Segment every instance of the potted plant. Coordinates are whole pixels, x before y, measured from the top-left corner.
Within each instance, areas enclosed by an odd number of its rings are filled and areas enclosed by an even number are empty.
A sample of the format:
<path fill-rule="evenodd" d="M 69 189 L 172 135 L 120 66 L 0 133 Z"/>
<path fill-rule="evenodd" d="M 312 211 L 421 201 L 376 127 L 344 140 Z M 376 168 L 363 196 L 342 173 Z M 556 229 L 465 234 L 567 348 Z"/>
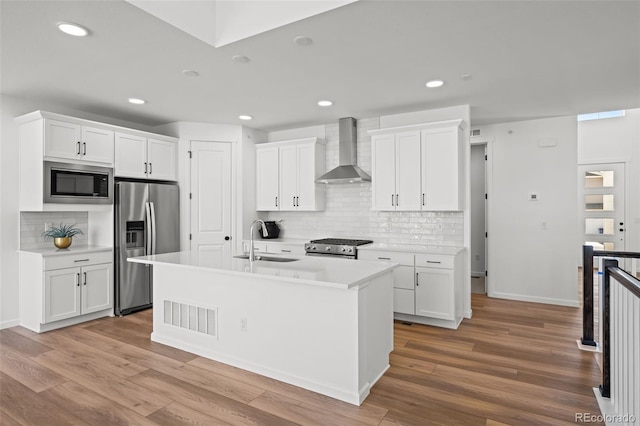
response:
<path fill-rule="evenodd" d="M 72 237 L 76 235 L 82 235 L 84 234 L 80 229 L 75 227 L 75 224 L 71 225 L 64 224 L 60 223 L 59 227 L 53 226 L 46 231 L 42 234 L 45 240 L 53 239 L 55 246 L 60 249 L 66 249 L 71 245 L 72 241 Z"/>

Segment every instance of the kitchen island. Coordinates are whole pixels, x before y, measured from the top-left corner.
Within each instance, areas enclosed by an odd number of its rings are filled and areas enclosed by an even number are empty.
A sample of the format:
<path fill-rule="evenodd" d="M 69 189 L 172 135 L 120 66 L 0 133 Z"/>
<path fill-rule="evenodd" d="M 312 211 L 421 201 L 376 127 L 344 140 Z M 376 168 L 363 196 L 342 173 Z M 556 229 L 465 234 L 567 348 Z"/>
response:
<path fill-rule="evenodd" d="M 357 405 L 363 402 L 373 385 L 389 367 L 389 354 L 393 348 L 393 263 L 360 261 L 304 256 L 289 262 L 257 261 L 235 258 L 223 263 L 194 252 L 184 251 L 127 259 L 131 262 L 153 265 L 153 325 L 152 340 Z"/>

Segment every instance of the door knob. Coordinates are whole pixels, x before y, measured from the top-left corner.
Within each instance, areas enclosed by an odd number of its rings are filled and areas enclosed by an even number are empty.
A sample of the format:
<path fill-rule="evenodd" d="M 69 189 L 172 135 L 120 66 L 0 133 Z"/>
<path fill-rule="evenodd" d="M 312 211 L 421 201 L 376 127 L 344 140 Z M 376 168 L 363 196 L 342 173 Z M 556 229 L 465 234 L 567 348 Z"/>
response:
<path fill-rule="evenodd" d="M 229 241 L 230 240 L 230 236 L 226 236 L 224 237 L 225 241 Z"/>

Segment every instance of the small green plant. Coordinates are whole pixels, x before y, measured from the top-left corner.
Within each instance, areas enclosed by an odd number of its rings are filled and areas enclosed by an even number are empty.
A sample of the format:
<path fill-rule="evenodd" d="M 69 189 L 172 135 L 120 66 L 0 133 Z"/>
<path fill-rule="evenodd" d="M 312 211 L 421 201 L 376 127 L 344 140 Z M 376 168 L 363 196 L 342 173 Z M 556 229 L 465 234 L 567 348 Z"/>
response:
<path fill-rule="evenodd" d="M 53 226 L 42 234 L 42 235 L 45 240 L 49 240 L 55 238 L 61 238 L 72 237 L 76 235 L 85 235 L 80 229 L 75 227 L 75 224 L 69 225 L 60 223 L 59 227 Z"/>

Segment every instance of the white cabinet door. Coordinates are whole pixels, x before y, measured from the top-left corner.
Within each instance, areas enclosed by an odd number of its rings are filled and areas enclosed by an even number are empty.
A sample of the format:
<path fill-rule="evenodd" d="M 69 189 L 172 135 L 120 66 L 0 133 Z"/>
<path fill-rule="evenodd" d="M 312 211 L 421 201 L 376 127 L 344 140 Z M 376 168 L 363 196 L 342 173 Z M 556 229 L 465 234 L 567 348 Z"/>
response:
<path fill-rule="evenodd" d="M 148 178 L 162 180 L 177 180 L 177 169 L 178 143 L 147 138 L 147 145 L 148 177 Z"/>
<path fill-rule="evenodd" d="M 45 146 L 44 155 L 48 157 L 55 157 L 69 159 L 80 159 L 82 155 L 81 127 L 78 125 L 55 120 L 45 120 Z"/>
<path fill-rule="evenodd" d="M 405 289 L 394 288 L 393 293 L 394 301 L 393 299 L 394 312 L 399 313 L 413 315 L 415 314 L 415 295 L 414 291 Z"/>
<path fill-rule="evenodd" d="M 417 280 L 415 290 L 415 314 L 422 316 L 447 320 L 455 320 L 454 291 L 454 271 L 449 269 L 441 269 L 416 267 Z"/>
<path fill-rule="evenodd" d="M 98 162 L 110 164 L 113 164 L 114 156 L 114 132 L 110 130 L 99 129 L 85 126 L 81 126 L 82 155 L 82 159 L 86 161 Z"/>
<path fill-rule="evenodd" d="M 115 133 L 115 160 L 114 175 L 121 177 L 146 178 L 147 165 L 146 154 L 146 138 L 142 137 L 119 133 Z"/>
<path fill-rule="evenodd" d="M 315 174 L 316 170 L 315 163 L 315 144 L 302 144 L 297 147 L 297 187 L 296 210 L 312 211 L 316 209 L 316 196 L 317 184 L 315 182 Z"/>
<path fill-rule="evenodd" d="M 451 128 L 428 130 L 422 131 L 422 196 L 424 200 L 422 204 L 422 210 L 433 211 L 456 211 L 461 209 L 459 183 L 460 178 L 459 157 L 459 132 L 457 127 Z"/>
<path fill-rule="evenodd" d="M 280 203 L 279 194 L 279 151 L 278 147 L 266 147 L 264 148 L 256 147 L 256 210 L 261 211 L 270 211 L 279 210 Z"/>
<path fill-rule="evenodd" d="M 81 269 L 81 277 L 82 281 L 81 292 L 81 313 L 86 314 L 111 308 L 113 307 L 113 264 L 100 264 L 98 265 L 86 266 Z"/>
<path fill-rule="evenodd" d="M 80 281 L 80 276 L 81 272 L 80 268 L 67 268 L 58 270 L 48 271 L 44 272 L 44 304 L 43 323 L 47 323 L 74 317 L 80 315 L 81 311 L 80 294 L 81 294 Z"/>
<path fill-rule="evenodd" d="M 395 175 L 396 197 L 395 203 L 396 210 L 403 211 L 420 211 L 420 206 L 421 183 L 420 134 L 418 130 L 409 132 L 397 133 L 395 136 L 395 150 L 396 166 Z"/>
<path fill-rule="evenodd" d="M 279 192 L 281 199 L 280 206 L 280 210 L 296 210 L 297 206 L 298 188 L 298 147 L 295 145 L 283 146 L 279 148 L 279 163 L 280 173 Z"/>
<path fill-rule="evenodd" d="M 396 191 L 395 182 L 396 176 L 395 161 L 395 139 L 394 134 L 387 134 L 383 135 L 375 135 L 372 139 L 372 210 L 386 211 L 395 210 L 395 197 Z"/>

